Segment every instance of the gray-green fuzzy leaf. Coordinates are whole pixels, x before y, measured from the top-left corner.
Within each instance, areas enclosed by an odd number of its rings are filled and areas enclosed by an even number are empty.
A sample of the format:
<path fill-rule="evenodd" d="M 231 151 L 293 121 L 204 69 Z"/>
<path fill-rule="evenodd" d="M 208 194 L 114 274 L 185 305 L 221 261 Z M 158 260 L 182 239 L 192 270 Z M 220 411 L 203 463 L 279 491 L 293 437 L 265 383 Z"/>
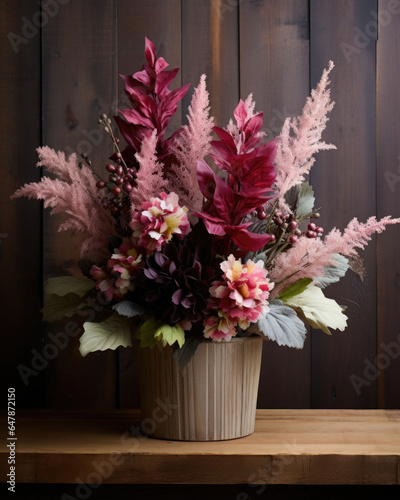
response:
<path fill-rule="evenodd" d="M 332 256 L 337 264 L 334 266 L 326 266 L 324 269 L 324 277 L 319 277 L 314 279 L 315 285 L 321 288 L 325 288 L 327 286 L 331 284 L 339 281 L 346 273 L 350 266 L 348 259 L 340 254 L 335 254 Z"/>
<path fill-rule="evenodd" d="M 144 308 L 138 304 L 135 303 L 130 301 L 123 301 L 116 304 L 112 307 L 119 314 L 130 318 L 135 316 L 142 315 L 144 312 Z"/>
<path fill-rule="evenodd" d="M 270 311 L 262 318 L 258 320 L 257 325 L 258 330 L 264 334 L 267 338 L 276 342 L 281 346 L 286 346 L 300 349 L 303 348 L 305 339 L 307 332 L 305 325 L 299 318 L 295 311 L 291 308 L 282 304 L 282 302 L 278 300 L 274 300 L 269 305 Z"/>

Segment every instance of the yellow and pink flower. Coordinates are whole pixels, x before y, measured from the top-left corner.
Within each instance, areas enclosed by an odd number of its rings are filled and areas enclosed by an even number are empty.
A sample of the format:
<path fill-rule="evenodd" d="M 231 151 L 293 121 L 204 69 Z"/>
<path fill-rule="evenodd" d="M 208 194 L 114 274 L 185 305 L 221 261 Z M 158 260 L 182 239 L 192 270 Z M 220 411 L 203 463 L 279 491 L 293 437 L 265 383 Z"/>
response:
<path fill-rule="evenodd" d="M 167 194 L 163 191 L 158 198 L 151 198 L 150 202 L 146 202 L 142 204 L 143 210 L 134 213 L 130 225 L 133 230 L 133 237 L 138 239 L 138 246 L 143 247 L 149 253 L 157 250 L 165 243 L 170 241 L 175 233 L 182 237 L 190 232 L 190 224 L 187 215 L 187 207 L 180 207 L 178 203 L 179 199 L 178 195 L 174 193 Z"/>
<path fill-rule="evenodd" d="M 218 340 L 233 336 L 230 326 L 233 325 L 245 329 L 268 312 L 268 303 L 269 293 L 274 285 L 267 277 L 267 270 L 264 269 L 262 261 L 255 262 L 248 260 L 246 264 L 242 264 L 240 260 L 236 260 L 232 254 L 220 265 L 223 273 L 223 280 L 216 283 L 210 288 L 211 308 L 218 311 L 218 316 L 225 321 L 220 320 L 213 327 L 208 319 L 204 322 L 205 328 L 205 335 Z"/>

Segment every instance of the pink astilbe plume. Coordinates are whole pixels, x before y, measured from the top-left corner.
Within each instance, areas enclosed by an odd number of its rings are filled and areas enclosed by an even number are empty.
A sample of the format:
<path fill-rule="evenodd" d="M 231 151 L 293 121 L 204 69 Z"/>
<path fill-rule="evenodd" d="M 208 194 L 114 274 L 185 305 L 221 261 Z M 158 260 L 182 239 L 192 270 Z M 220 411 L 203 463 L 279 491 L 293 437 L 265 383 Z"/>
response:
<path fill-rule="evenodd" d="M 135 156 L 140 166 L 136 180 L 136 187 L 132 189 L 130 197 L 133 207 L 139 209 L 143 203 L 149 201 L 152 197 L 157 196 L 163 191 L 169 192 L 167 180 L 163 176 L 163 166 L 158 160 L 156 149 L 157 145 L 157 132 L 155 129 L 151 135 L 143 139 L 140 152 L 135 154 Z"/>
<path fill-rule="evenodd" d="M 301 116 L 285 120 L 278 142 L 275 164 L 277 173 L 276 186 L 276 196 L 281 207 L 288 208 L 284 200 L 284 194 L 292 187 L 304 181 L 315 161 L 313 155 L 322 150 L 336 149 L 336 146 L 321 141 L 321 136 L 328 120 L 327 114 L 331 111 L 334 105 L 330 98 L 329 81 L 328 77 L 335 64 L 330 60 L 328 68 L 324 70 L 320 81 L 316 88 L 311 93 L 311 97 L 308 97 Z"/>
<path fill-rule="evenodd" d="M 15 192 L 12 198 L 26 197 L 44 200 L 44 208 L 52 207 L 51 214 L 63 213 L 67 218 L 59 227 L 59 231 L 66 230 L 75 230 L 83 233 L 84 237 L 81 248 L 81 257 L 86 256 L 96 260 L 107 254 L 108 238 L 115 233 L 114 220 L 109 212 L 101 206 L 101 194 L 96 186 L 96 180 L 91 170 L 85 166 L 79 167 L 75 153 L 66 158 L 64 153 L 55 151 L 48 147 L 37 148 L 39 156 L 39 161 L 36 165 L 45 167 L 48 172 L 57 175 L 59 179 L 52 179 L 46 176 L 39 182 L 26 184 Z"/>
<path fill-rule="evenodd" d="M 210 151 L 214 118 L 209 116 L 209 96 L 206 87 L 206 75 L 203 74 L 200 79 L 199 86 L 195 89 L 188 112 L 188 125 L 183 126 L 181 131 L 171 148 L 179 162 L 179 165 L 172 165 L 170 176 L 174 186 L 174 190 L 179 196 L 180 202 L 188 208 L 190 213 L 200 210 L 202 206 L 203 197 L 198 185 L 197 178 L 197 163 L 205 157 Z"/>
<path fill-rule="evenodd" d="M 282 290 L 301 278 L 309 278 L 313 279 L 323 277 L 325 267 L 338 265 L 335 261 L 335 254 L 340 254 L 346 257 L 358 257 L 357 249 L 364 249 L 374 233 L 381 233 L 388 225 L 400 223 L 400 218 L 392 219 L 389 215 L 378 221 L 375 217 L 370 217 L 365 224 L 354 218 L 350 221 L 342 234 L 338 229 L 334 228 L 324 239 L 302 237 L 286 252 L 280 253 L 275 259 L 273 269 L 269 272 L 271 280 L 278 282 L 287 277 L 285 281 L 274 289 L 273 293 L 276 297 Z"/>

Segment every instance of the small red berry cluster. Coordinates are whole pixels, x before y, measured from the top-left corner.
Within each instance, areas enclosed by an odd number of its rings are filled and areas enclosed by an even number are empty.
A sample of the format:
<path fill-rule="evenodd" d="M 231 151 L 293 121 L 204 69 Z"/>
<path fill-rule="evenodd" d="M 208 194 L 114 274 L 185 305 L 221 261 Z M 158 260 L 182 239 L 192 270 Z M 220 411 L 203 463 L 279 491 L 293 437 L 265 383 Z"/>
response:
<path fill-rule="evenodd" d="M 313 222 L 309 223 L 306 230 L 302 231 L 298 228 L 299 224 L 294 218 L 293 214 L 285 214 L 280 210 L 276 210 L 273 214 L 272 221 L 280 230 L 280 241 L 284 233 L 288 233 L 288 240 L 291 245 L 295 244 L 300 236 L 305 236 L 308 238 L 314 238 L 321 237 L 324 231 L 322 227 L 318 226 Z M 265 220 L 268 216 L 265 211 L 264 207 L 260 206 L 256 210 L 254 214 L 260 220 Z M 309 218 L 318 219 L 321 215 L 317 212 L 313 212 Z M 271 233 L 270 243 L 276 242 L 276 236 Z"/>
<path fill-rule="evenodd" d="M 106 165 L 106 171 L 109 173 L 107 182 L 96 173 L 99 178 L 96 185 L 99 190 L 104 190 L 105 194 L 102 199 L 102 204 L 105 209 L 109 209 L 112 214 L 116 217 L 123 211 L 129 211 L 131 205 L 129 195 L 133 188 L 135 179 L 136 169 L 127 166 L 119 149 L 119 138 L 114 135 L 111 126 L 111 120 L 103 113 L 98 122 L 103 126 L 103 130 L 113 141 L 115 151 L 113 156 L 117 165 L 110 163 Z M 83 156 L 88 164 L 88 159 Z"/>

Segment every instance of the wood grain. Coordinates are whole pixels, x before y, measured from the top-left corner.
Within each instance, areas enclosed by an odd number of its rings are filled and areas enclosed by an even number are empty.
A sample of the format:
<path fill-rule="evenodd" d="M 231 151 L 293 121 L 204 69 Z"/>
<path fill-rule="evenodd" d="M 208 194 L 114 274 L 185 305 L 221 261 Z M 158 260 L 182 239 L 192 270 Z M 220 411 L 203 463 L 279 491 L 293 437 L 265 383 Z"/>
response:
<path fill-rule="evenodd" d="M 295 0 L 260 2 L 247 1 L 240 2 L 240 82 L 241 98 L 245 99 L 251 92 L 256 103 L 255 110 L 264 112 L 264 130 L 270 140 L 279 134 L 284 121 L 287 116 L 299 115 L 309 93 L 309 46 L 308 23 L 308 2 Z M 310 342 L 308 338 L 302 351 L 279 346 L 274 342 L 265 342 L 263 350 L 258 404 L 258 408 L 308 408 L 311 402 Z"/>
<path fill-rule="evenodd" d="M 0 379 L 1 393 L 6 395 L 8 386 L 17 390 L 19 407 L 32 408 L 44 407 L 44 370 L 33 370 L 32 363 L 35 349 L 40 353 L 44 334 L 40 311 L 42 304 L 42 261 L 41 250 L 42 232 L 40 204 L 23 199 L 10 200 L 10 196 L 23 184 L 40 180 L 40 170 L 35 168 L 37 157 L 35 151 L 41 140 L 40 78 L 40 30 L 32 24 L 31 30 L 27 27 L 39 10 L 37 4 L 28 0 L 17 2 L 0 2 L 0 53 L 2 73 L 0 83 L 0 133 L 2 138 L 0 148 L 2 160 L 0 190 L 0 256 L 1 272 L 0 309 L 0 327 L 3 345 L 0 355 Z M 0 405 L 4 407 L 7 403 L 5 395 Z M 24 379 L 20 376 L 18 369 L 23 371 Z"/>
<path fill-rule="evenodd" d="M 120 410 L 97 412 L 60 412 L 48 410 L 20 411 L 17 421 L 18 449 L 18 482 L 85 483 L 96 482 L 118 484 L 258 484 L 314 484 L 381 485 L 399 484 L 398 468 L 400 461 L 400 412 L 393 410 L 258 410 L 254 434 L 240 439 L 208 443 L 159 440 L 140 435 L 140 420 L 138 411 Z M 6 457 L 7 452 L 4 443 L 1 450 L 0 471 L 4 478 L 7 466 Z M 5 430 L 5 415 L 3 411 L 0 425 Z"/>
<path fill-rule="evenodd" d="M 202 0 L 194 2 L 190 0 L 183 0 L 182 5 L 182 78 L 184 83 L 191 82 L 192 86 L 183 102 L 183 121 L 186 122 L 186 111 L 191 99 L 193 88 L 197 86 L 202 74 L 207 74 L 206 83 L 210 98 L 210 113 L 215 119 L 215 123 L 221 127 L 225 127 L 233 116 L 233 112 L 239 101 L 239 2 L 228 3 L 221 0 Z"/>
<path fill-rule="evenodd" d="M 354 216 L 363 222 L 376 213 L 375 197 L 376 191 L 375 174 L 375 69 L 376 65 L 375 38 L 370 36 L 366 45 L 350 56 L 343 49 L 343 43 L 354 45 L 355 27 L 364 30 L 371 17 L 370 13 L 376 6 L 376 2 L 371 0 L 342 1 L 312 0 L 310 4 L 310 33 L 311 83 L 314 88 L 329 60 L 333 60 L 336 66 L 331 73 L 331 86 L 332 98 L 336 103 L 323 136 L 324 140 L 337 146 L 337 150 L 318 153 L 310 178 L 316 197 L 316 207 L 321 207 L 321 218 L 317 221 L 328 233 L 334 226 L 342 231 Z M 376 259 L 374 242 L 367 249 L 361 252 L 366 270 L 366 277 L 363 284 L 349 272 L 339 283 L 330 286 L 325 294 L 347 308 L 348 326 L 345 332 L 333 331 L 330 337 L 319 331 L 312 332 L 312 408 L 373 408 L 377 405 L 376 380 L 372 380 L 357 393 L 352 382 L 353 375 L 363 377 L 365 359 L 374 359 L 376 352 Z"/>
<path fill-rule="evenodd" d="M 381 26 L 377 46 L 377 212 L 378 218 L 390 214 L 396 217 L 400 216 L 399 196 L 400 192 L 400 160 L 398 142 L 400 131 L 400 106 L 396 104 L 400 82 L 400 76 L 398 70 L 400 59 L 398 38 L 400 31 L 400 15 L 393 10 L 393 2 L 379 1 L 379 14 L 386 15 L 385 26 Z M 378 385 L 378 405 L 382 408 L 400 408 L 400 393 L 397 387 L 400 376 L 400 366 L 398 360 L 400 353 L 400 331 L 398 327 L 398 305 L 400 301 L 400 264 L 398 246 L 400 239 L 400 227 L 394 226 L 377 238 L 377 308 L 378 314 L 377 347 L 377 358 L 372 360 L 379 372 Z"/>
<path fill-rule="evenodd" d="M 113 0 L 103 2 L 100 10 L 95 0 L 67 3 L 43 30 L 42 41 L 43 143 L 57 150 L 64 151 L 69 154 L 74 152 L 87 154 L 98 171 L 102 172 L 112 151 L 112 145 L 101 131 L 97 121 L 102 112 L 110 115 L 112 104 L 115 100 L 117 73 L 114 54 L 116 45 L 114 28 L 115 16 Z M 84 408 L 115 407 L 117 399 L 116 380 L 116 353 L 111 351 L 98 352 L 82 358 L 79 352 L 79 334 L 76 334 L 64 349 L 60 349 L 47 368 L 47 406 L 57 408 Z M 80 236 L 67 232 L 58 232 L 59 218 L 44 212 L 44 276 L 79 275 L 80 271 L 78 267 Z M 65 335 L 68 321 L 50 325 L 48 333 Z M 93 308 L 101 308 L 101 304 L 85 305 L 84 310 L 92 317 Z M 76 331 L 83 333 L 82 324 L 85 318 L 81 318 L 80 324 L 76 321 Z"/>

